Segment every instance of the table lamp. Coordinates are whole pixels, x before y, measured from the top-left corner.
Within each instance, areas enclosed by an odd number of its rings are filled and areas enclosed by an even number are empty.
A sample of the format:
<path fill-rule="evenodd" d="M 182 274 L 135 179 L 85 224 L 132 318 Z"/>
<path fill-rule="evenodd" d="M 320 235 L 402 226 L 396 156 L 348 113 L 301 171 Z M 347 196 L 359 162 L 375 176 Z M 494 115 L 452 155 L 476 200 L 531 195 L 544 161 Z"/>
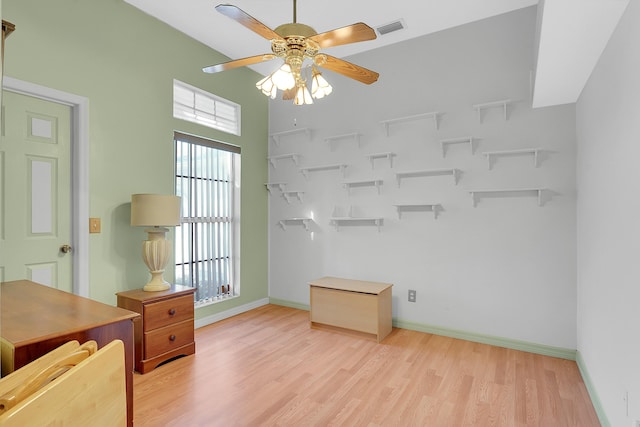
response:
<path fill-rule="evenodd" d="M 172 195 L 144 194 L 132 194 L 131 199 L 131 226 L 141 226 L 150 227 L 144 230 L 148 233 L 148 240 L 143 242 L 142 257 L 151 274 L 151 280 L 142 288 L 145 292 L 162 291 L 170 288 L 170 284 L 164 280 L 163 275 L 165 268 L 171 254 L 171 242 L 166 240 L 165 236 L 169 229 L 165 227 L 180 225 L 180 197 Z"/>

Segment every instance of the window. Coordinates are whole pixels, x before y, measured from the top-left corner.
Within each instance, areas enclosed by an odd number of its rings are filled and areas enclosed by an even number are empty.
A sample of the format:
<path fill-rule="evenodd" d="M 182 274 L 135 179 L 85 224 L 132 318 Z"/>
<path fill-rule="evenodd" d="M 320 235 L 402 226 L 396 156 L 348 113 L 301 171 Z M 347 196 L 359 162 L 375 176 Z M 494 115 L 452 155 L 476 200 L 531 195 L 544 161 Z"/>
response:
<path fill-rule="evenodd" d="M 173 117 L 200 124 L 208 127 L 236 135 L 240 135 L 240 122 L 241 112 L 240 105 L 197 88 L 177 80 L 174 80 L 173 87 Z"/>
<path fill-rule="evenodd" d="M 196 287 L 196 306 L 209 304 L 231 297 L 239 295 L 238 265 L 239 241 L 239 230 L 240 148 L 208 139 L 176 132 L 174 136 L 176 163 L 176 194 L 182 197 L 182 213 L 181 226 L 177 228 L 175 241 L 176 283 Z"/>

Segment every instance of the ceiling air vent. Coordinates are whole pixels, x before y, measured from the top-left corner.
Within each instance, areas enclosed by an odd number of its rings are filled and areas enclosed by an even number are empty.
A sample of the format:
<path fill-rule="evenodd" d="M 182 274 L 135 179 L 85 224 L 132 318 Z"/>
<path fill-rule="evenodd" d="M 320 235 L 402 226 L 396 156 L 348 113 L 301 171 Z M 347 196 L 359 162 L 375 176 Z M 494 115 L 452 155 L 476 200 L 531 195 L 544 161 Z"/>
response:
<path fill-rule="evenodd" d="M 376 28 L 377 32 L 382 36 L 405 28 L 404 22 L 401 20 L 397 20 L 390 23 L 383 25 L 380 26 Z"/>

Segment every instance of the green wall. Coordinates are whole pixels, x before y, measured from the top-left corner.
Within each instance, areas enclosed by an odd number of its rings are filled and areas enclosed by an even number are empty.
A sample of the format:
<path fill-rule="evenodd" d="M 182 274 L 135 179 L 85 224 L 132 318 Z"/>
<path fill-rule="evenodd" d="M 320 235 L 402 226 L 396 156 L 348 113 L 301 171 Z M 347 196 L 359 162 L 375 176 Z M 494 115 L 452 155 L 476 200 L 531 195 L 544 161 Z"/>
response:
<path fill-rule="evenodd" d="M 198 310 L 198 318 L 267 297 L 267 202 L 264 184 L 267 179 L 268 101 L 253 85 L 261 76 L 247 68 L 213 75 L 201 72 L 203 66 L 226 60 L 224 56 L 120 0 L 3 0 L 2 17 L 17 27 L 5 46 L 5 75 L 89 98 L 90 216 L 102 218 L 102 234 L 90 234 L 90 298 L 115 305 L 115 292 L 141 287 L 148 280 L 148 272 L 141 258 L 141 243 L 146 237 L 143 229 L 129 226 L 130 196 L 134 193 L 171 193 L 173 189 L 173 131 L 178 130 L 242 146 L 241 251 L 241 297 Z M 172 115 L 172 83 L 175 78 L 233 101 L 242 106 L 242 135 L 238 137 L 174 119 Z"/>

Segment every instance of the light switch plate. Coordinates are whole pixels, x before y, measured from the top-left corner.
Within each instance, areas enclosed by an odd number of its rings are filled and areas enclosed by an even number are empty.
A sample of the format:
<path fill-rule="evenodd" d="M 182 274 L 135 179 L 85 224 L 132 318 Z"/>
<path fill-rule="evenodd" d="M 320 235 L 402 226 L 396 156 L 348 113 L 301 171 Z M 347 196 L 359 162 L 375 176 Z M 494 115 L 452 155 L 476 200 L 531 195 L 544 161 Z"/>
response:
<path fill-rule="evenodd" d="M 101 222 L 100 218 L 90 218 L 89 223 L 89 232 L 92 233 L 100 233 L 101 231 Z"/>

